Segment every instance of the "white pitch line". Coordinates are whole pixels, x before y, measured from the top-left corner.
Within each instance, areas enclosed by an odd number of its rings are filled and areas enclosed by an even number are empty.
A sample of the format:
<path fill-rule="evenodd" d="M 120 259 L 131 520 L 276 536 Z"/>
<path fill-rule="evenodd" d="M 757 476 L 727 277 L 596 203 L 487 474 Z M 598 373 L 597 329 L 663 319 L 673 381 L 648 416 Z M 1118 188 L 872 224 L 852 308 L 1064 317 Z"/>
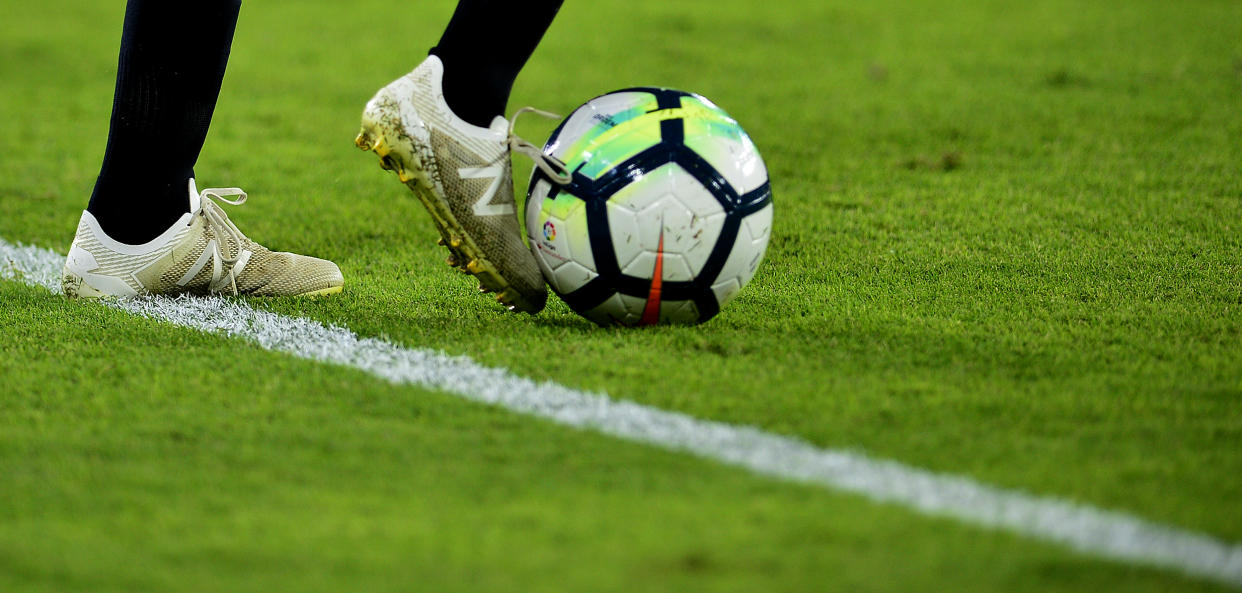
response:
<path fill-rule="evenodd" d="M 393 383 L 416 385 L 579 428 L 723 462 L 766 475 L 857 494 L 874 501 L 901 505 L 927 515 L 951 517 L 979 527 L 1007 530 L 1030 538 L 1057 543 L 1084 553 L 1120 561 L 1166 568 L 1242 588 L 1242 547 L 1206 535 L 1064 500 L 989 486 L 961 476 L 941 474 L 848 451 L 819 448 L 796 439 L 763 432 L 756 428 L 704 420 L 547 382 L 539 383 L 502 369 L 483 366 L 466 357 L 398 346 L 380 339 L 360 337 L 348 329 L 253 309 L 239 301 L 219 298 L 145 297 L 103 302 L 124 311 L 194 329 L 246 339 L 268 349 L 306 359 L 356 368 Z M 11 244 L 0 238 L 0 278 L 17 279 L 59 293 L 59 275 L 64 256 L 46 249 Z"/>

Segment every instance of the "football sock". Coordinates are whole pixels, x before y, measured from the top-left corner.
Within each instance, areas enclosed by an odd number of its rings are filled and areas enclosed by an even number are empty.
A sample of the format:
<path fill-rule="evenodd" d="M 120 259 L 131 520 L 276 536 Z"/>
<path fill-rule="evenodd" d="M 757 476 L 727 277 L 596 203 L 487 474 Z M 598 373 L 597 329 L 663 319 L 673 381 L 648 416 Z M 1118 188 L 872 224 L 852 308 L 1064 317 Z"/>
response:
<path fill-rule="evenodd" d="M 104 159 L 87 209 L 96 217 L 105 233 L 121 243 L 140 244 L 156 238 L 189 209 L 187 180 L 193 176 L 193 168 L 205 139 L 222 82 L 240 6 L 240 0 L 129 0 L 126 7 L 112 114 Z"/>
<path fill-rule="evenodd" d="M 440 58 L 444 65 L 443 89 L 446 102 L 457 116 L 474 125 L 487 127 L 497 115 L 503 115 L 514 81 L 542 38 L 562 4 L 562 0 L 535 0 L 520 2 L 509 0 L 460 0 L 440 42 L 430 53 Z"/>

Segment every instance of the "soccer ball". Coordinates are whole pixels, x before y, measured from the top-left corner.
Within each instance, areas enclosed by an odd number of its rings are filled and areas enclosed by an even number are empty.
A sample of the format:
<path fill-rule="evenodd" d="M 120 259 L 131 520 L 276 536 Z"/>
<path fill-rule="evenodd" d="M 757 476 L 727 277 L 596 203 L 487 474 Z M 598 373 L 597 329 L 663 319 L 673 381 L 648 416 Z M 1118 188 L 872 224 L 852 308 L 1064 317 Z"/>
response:
<path fill-rule="evenodd" d="M 530 246 L 550 286 L 573 310 L 601 325 L 693 324 L 711 319 L 754 275 L 769 242 L 773 212 L 771 190 L 766 168 L 754 144 L 733 118 L 706 98 L 692 93 L 660 88 L 631 88 L 602 95 L 579 107 L 564 120 L 543 147 L 543 154 L 561 164 L 573 178 L 557 180 L 536 166 L 529 185 L 525 215 Z"/>
<path fill-rule="evenodd" d="M 600 324 L 648 325 L 659 323 L 695 323 L 709 320 L 752 278 L 766 250 L 772 222 L 771 188 L 763 161 L 747 135 L 729 115 L 702 96 L 668 89 L 632 88 L 597 97 L 572 112 L 543 147 L 543 153 L 561 163 L 572 176 L 567 183 L 556 180 L 537 167 L 532 175 L 526 208 L 526 224 L 531 247 L 549 284 L 575 311 Z"/>

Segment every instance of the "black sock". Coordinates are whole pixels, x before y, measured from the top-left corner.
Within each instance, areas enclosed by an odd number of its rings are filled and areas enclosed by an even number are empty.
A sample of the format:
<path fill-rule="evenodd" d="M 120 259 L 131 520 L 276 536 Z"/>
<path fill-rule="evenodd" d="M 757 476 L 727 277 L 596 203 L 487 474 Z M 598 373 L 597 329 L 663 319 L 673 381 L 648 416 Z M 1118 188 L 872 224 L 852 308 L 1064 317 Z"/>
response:
<path fill-rule="evenodd" d="M 443 87 L 446 102 L 457 116 L 474 125 L 487 127 L 497 115 L 503 115 L 515 79 L 549 27 L 561 5 L 562 0 L 539 0 L 520 2 L 509 0 L 460 0 L 439 44 L 430 51 L 445 64 Z"/>
<path fill-rule="evenodd" d="M 106 152 L 88 208 L 109 236 L 123 243 L 140 244 L 154 239 L 189 210 L 187 180 L 193 176 L 193 168 L 205 139 L 221 85 L 240 6 L 240 0 L 129 0 L 126 9 L 114 101 Z"/>

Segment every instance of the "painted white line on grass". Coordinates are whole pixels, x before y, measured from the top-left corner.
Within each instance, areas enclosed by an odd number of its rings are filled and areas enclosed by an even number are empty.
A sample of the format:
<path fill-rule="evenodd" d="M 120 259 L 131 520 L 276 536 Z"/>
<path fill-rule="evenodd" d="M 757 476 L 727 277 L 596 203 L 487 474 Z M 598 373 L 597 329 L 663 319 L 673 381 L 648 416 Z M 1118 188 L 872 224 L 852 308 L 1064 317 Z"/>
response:
<path fill-rule="evenodd" d="M 973 525 L 1007 530 L 1032 538 L 1058 543 L 1082 552 L 1116 560 L 1163 567 L 1226 584 L 1242 587 L 1242 545 L 1230 544 L 1210 536 L 1064 500 L 984 485 L 965 477 L 940 474 L 852 452 L 819 448 L 793 438 L 766 433 L 755 428 L 703 420 L 548 382 L 538 383 L 497 368 L 485 367 L 467 358 L 424 349 L 405 348 L 379 339 L 359 337 L 348 329 L 253 309 L 242 303 L 220 298 L 148 297 L 105 302 L 121 310 L 185 327 L 247 339 L 267 349 L 313 360 L 356 368 L 392 382 L 442 390 L 470 400 L 498 406 L 570 426 L 704 457 L 772 476 L 858 494 L 875 501 L 901 505 L 929 515 L 951 517 Z M 0 238 L 0 278 L 15 278 L 59 293 L 59 275 L 64 256 L 45 249 L 11 244 Z"/>

